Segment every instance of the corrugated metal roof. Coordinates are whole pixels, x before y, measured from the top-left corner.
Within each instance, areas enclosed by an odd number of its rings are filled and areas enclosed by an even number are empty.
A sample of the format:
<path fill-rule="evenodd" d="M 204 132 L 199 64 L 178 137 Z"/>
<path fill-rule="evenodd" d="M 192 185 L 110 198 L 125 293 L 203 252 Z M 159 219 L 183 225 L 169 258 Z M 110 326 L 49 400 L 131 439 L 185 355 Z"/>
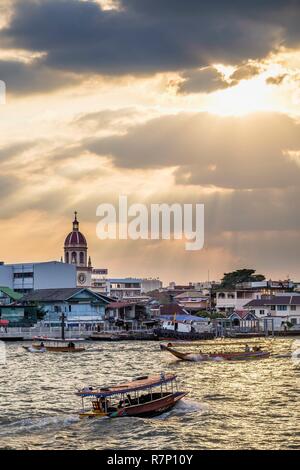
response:
<path fill-rule="evenodd" d="M 27 302 L 61 302 L 66 301 L 70 299 L 75 295 L 82 291 L 87 291 L 96 297 L 108 303 L 110 302 L 110 298 L 102 294 L 97 293 L 85 288 L 54 288 L 52 289 L 38 289 L 30 292 L 22 297 L 22 301 Z"/>
<path fill-rule="evenodd" d="M 124 307 L 131 306 L 131 307 L 136 305 L 135 303 L 121 302 L 110 302 L 112 303 L 108 304 L 106 308 L 122 308 Z"/>
<path fill-rule="evenodd" d="M 187 291 L 189 292 L 184 292 L 175 296 L 176 299 L 189 298 L 199 298 L 205 300 L 209 299 L 207 298 L 209 297 L 202 294 L 198 291 Z"/>
<path fill-rule="evenodd" d="M 6 294 L 12 299 L 16 301 L 16 300 L 20 300 L 23 296 L 24 295 L 17 292 L 8 287 L 0 287 L 0 291 L 1 291 Z"/>
<path fill-rule="evenodd" d="M 281 305 L 300 305 L 300 295 L 286 295 L 284 296 L 275 296 L 271 298 L 267 298 L 257 299 L 251 301 L 244 306 L 245 307 L 258 307 L 262 306 Z"/>
<path fill-rule="evenodd" d="M 160 308 L 160 314 L 163 315 L 174 315 L 175 313 L 178 314 L 184 314 L 185 311 L 184 311 L 183 307 L 182 307 L 177 304 L 168 304 L 164 305 L 161 305 Z"/>

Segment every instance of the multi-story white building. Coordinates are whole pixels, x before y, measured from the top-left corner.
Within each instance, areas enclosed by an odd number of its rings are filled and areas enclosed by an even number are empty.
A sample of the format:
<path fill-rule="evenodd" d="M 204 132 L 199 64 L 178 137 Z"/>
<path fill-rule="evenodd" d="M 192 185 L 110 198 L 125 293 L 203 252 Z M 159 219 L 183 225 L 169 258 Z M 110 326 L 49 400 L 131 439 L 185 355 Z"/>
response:
<path fill-rule="evenodd" d="M 258 291 L 247 290 L 241 289 L 237 290 L 233 289 L 223 289 L 216 292 L 216 308 L 218 312 L 222 312 L 231 313 L 237 310 L 242 310 L 245 305 L 252 300 L 261 298 L 261 293 Z"/>
<path fill-rule="evenodd" d="M 219 287 L 216 292 L 216 308 L 218 312 L 232 313 L 237 310 L 243 310 L 246 304 L 252 300 L 256 300 L 278 293 L 284 293 L 287 289 L 291 288 L 291 285 L 280 282 L 268 281 L 263 281 L 259 282 L 251 282 L 239 284 L 234 288 L 228 289 Z"/>
<path fill-rule="evenodd" d="M 144 302 L 150 298 L 142 293 L 142 280 L 133 278 L 114 278 L 112 279 L 107 279 L 106 284 L 106 295 L 117 299 L 129 302 Z"/>
<path fill-rule="evenodd" d="M 107 275 L 107 270 L 101 269 L 94 269 L 92 270 L 91 281 L 91 289 L 96 292 L 106 294 L 107 288 L 107 278 L 106 273 Z"/>
<path fill-rule="evenodd" d="M 76 275 L 76 267 L 70 264 L 66 264 L 62 262 L 54 261 L 48 262 L 32 263 L 4 264 L 0 265 L 0 285 L 11 288 L 16 292 L 25 293 L 38 289 L 55 288 L 71 288 L 76 287 L 77 282 Z"/>
<path fill-rule="evenodd" d="M 163 285 L 162 280 L 161 282 L 159 278 L 143 278 L 145 279 L 141 279 L 141 292 L 143 293 L 147 293 L 155 290 L 159 290 L 162 289 Z"/>

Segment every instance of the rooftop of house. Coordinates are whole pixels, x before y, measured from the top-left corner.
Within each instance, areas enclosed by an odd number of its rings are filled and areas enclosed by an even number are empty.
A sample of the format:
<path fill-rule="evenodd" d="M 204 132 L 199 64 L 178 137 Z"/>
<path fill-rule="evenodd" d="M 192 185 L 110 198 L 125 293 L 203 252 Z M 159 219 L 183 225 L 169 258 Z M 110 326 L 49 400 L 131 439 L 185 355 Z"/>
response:
<path fill-rule="evenodd" d="M 208 299 L 207 298 L 207 296 L 202 295 L 201 292 L 197 291 L 188 291 L 186 292 L 181 293 L 177 295 L 176 295 L 175 299 L 179 299 L 190 298 L 200 298 L 204 300 Z"/>
<path fill-rule="evenodd" d="M 177 304 L 169 304 L 165 305 L 161 305 L 160 308 L 160 314 L 163 315 L 173 315 L 182 314 L 186 313 L 186 312 L 183 307 L 182 307 Z"/>
<path fill-rule="evenodd" d="M 96 298 L 105 302 L 108 303 L 112 300 L 104 294 L 97 293 L 85 288 L 53 288 L 51 289 L 40 289 L 34 290 L 23 296 L 21 300 L 25 302 L 61 302 L 66 301 L 78 294 L 82 291 L 86 291 Z"/>
<path fill-rule="evenodd" d="M 249 316 L 251 316 L 251 314 L 246 310 L 236 310 L 236 311 L 229 315 L 228 318 L 229 319 L 239 317 L 240 319 L 244 319 Z"/>
<path fill-rule="evenodd" d="M 132 278 L 110 278 L 106 280 L 110 281 L 108 282 L 119 283 L 133 283 L 140 284 L 142 281 L 142 279 Z"/>
<path fill-rule="evenodd" d="M 238 292 L 242 291 L 253 292 L 270 291 L 277 292 L 281 290 L 285 290 L 288 288 L 287 287 L 280 285 L 277 286 L 260 286 L 252 287 L 254 286 L 244 287 L 237 286 L 233 287 L 219 287 L 214 290 L 214 291 L 218 293 L 225 292 Z"/>
<path fill-rule="evenodd" d="M 0 291 L 4 293 L 8 296 L 15 301 L 20 300 L 23 296 L 24 295 L 17 292 L 8 287 L 0 287 Z"/>
<path fill-rule="evenodd" d="M 245 307 L 259 307 L 263 306 L 282 305 L 300 305 L 300 295 L 295 294 L 291 294 L 289 295 L 278 295 L 267 298 L 256 299 L 251 301 L 244 306 Z"/>
<path fill-rule="evenodd" d="M 7 263 L 0 264 L 0 267 L 23 267 L 35 265 L 48 265 L 57 264 L 61 265 L 61 264 L 65 265 L 67 264 L 60 261 L 54 260 L 52 261 L 45 261 L 33 262 L 15 263 L 11 263 L 5 264 Z M 66 265 L 69 266 L 71 265 Z"/>
<path fill-rule="evenodd" d="M 115 309 L 127 307 L 132 307 L 136 305 L 135 303 L 124 302 L 120 302 L 116 301 L 117 302 L 112 302 L 107 305 L 106 308 L 109 309 Z"/>

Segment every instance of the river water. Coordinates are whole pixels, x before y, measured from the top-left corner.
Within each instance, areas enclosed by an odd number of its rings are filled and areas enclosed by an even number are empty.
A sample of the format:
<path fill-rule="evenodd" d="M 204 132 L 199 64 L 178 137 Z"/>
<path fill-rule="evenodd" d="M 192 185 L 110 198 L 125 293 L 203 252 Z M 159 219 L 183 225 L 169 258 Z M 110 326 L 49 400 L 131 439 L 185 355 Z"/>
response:
<path fill-rule="evenodd" d="M 300 362 L 290 357 L 273 357 L 264 360 L 244 362 L 211 362 L 193 363 L 178 361 L 166 352 L 161 352 L 157 342 L 88 342 L 85 353 L 71 354 L 46 353 L 42 354 L 27 353 L 22 347 L 22 343 L 6 344 L 7 364 L 0 366 L 0 449 L 191 449 L 300 449 Z M 92 384 L 102 384 L 116 383 L 142 375 L 162 372 L 177 373 L 182 390 L 189 392 L 188 396 L 170 412 L 152 419 L 130 418 L 86 420 L 79 420 L 76 412 L 81 406 L 80 399 L 74 395 L 76 388 Z M 273 353 L 285 355 L 290 352 L 298 340 L 278 338 L 274 340 L 266 340 L 268 345 L 273 344 Z M 197 351 L 197 342 L 187 349 Z"/>

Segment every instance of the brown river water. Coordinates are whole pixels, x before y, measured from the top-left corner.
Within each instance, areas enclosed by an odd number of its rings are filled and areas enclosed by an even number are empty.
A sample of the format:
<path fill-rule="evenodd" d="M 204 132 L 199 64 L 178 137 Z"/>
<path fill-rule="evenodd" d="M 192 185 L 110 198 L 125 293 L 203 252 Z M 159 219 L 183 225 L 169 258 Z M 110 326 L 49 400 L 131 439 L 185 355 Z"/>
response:
<path fill-rule="evenodd" d="M 269 348 L 271 344 L 273 352 L 281 357 L 243 362 L 181 362 L 166 352 L 161 352 L 157 342 L 86 342 L 87 351 L 80 354 L 47 353 L 41 354 L 28 353 L 22 347 L 23 343 L 6 344 L 6 364 L 0 367 L 0 449 L 149 449 L 153 450 L 168 449 L 300 449 L 300 358 L 284 357 L 300 346 L 298 338 L 277 338 L 273 340 L 265 340 Z M 77 388 L 92 384 L 104 385 L 121 382 L 137 376 L 163 372 L 177 373 L 181 390 L 189 392 L 188 396 L 171 411 L 158 417 L 149 419 L 130 418 L 79 420 L 77 412 L 81 405 L 80 399 L 74 394 Z M 197 342 L 189 346 L 188 350 L 197 351 Z"/>

